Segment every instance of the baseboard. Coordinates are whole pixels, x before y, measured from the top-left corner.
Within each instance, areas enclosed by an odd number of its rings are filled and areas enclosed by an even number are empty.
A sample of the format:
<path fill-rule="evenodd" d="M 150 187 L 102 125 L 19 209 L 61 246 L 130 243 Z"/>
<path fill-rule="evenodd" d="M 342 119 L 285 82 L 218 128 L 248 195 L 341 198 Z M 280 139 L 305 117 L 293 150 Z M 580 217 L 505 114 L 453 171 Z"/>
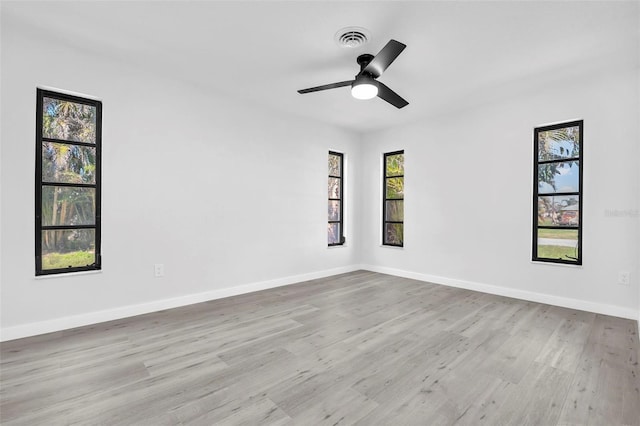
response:
<path fill-rule="evenodd" d="M 639 312 L 633 309 L 612 305 L 591 302 L 578 299 L 568 298 L 492 285 L 432 275 L 413 272 L 392 268 L 370 265 L 359 265 L 365 270 L 428 282 L 482 292 L 497 295 L 546 304 L 629 319 L 636 320 L 640 327 L 640 321 Z"/>
<path fill-rule="evenodd" d="M 0 341 L 6 341 L 70 329 L 149 313 L 233 296 L 307 281 L 350 272 L 362 269 L 361 265 L 352 265 L 344 267 L 336 268 L 264 281 L 252 283 L 173 298 L 154 301 L 147 303 L 132 305 L 49 320 L 4 328 L 0 329 Z"/>
<path fill-rule="evenodd" d="M 278 287 L 360 270 L 365 270 L 449 286 L 467 289 L 486 293 L 591 312 L 636 320 L 640 329 L 640 312 L 628 308 L 526 291 L 480 283 L 384 267 L 364 264 L 366 265 L 354 265 L 258 282 L 183 296 L 88 313 L 10 327 L 0 329 L 0 342 L 65 330 L 78 327 L 179 307 Z"/>

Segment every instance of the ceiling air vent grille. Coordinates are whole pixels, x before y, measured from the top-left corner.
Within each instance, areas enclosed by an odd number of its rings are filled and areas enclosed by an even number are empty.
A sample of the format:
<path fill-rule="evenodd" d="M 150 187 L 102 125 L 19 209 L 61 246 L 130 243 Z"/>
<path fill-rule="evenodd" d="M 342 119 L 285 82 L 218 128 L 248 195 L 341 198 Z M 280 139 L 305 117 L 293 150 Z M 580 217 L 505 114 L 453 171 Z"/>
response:
<path fill-rule="evenodd" d="M 336 33 L 335 38 L 336 41 L 339 46 L 347 48 L 356 48 L 365 44 L 369 41 L 370 37 L 370 32 L 364 28 L 358 27 L 348 27 L 340 30 Z"/>

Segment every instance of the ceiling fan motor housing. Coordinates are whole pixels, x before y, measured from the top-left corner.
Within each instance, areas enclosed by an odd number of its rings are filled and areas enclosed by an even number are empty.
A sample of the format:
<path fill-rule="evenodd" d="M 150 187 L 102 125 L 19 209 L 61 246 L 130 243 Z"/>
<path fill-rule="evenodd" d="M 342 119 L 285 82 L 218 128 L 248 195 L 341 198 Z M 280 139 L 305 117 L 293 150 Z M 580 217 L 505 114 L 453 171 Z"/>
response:
<path fill-rule="evenodd" d="M 360 66 L 361 70 L 360 69 L 361 73 L 367 65 L 373 60 L 374 56 L 370 54 L 362 54 L 357 57 L 357 62 Z"/>

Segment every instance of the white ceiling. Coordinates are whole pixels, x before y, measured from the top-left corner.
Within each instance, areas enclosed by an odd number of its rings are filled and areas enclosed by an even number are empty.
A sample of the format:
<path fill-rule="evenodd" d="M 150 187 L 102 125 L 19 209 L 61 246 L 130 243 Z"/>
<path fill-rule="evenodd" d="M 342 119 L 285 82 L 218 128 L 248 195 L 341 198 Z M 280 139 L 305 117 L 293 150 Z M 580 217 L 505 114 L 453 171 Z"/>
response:
<path fill-rule="evenodd" d="M 638 2 L 588 2 L 380 1 L 366 2 L 344 1 L 268 1 L 52 2 L 6 2 L 2 3 L 3 23 L 11 22 L 11 27 L 50 39 L 190 82 L 211 93 L 233 96 L 244 102 L 318 120 L 360 132 L 395 126 L 459 108 L 465 108 L 538 87 L 558 78 L 568 78 L 621 61 L 638 61 L 638 16 Z M 351 98 L 348 87 L 300 96 L 297 89 L 351 79 L 360 70 L 355 60 L 360 53 L 376 53 L 392 38 L 407 44 L 407 48 L 379 79 L 409 101 L 411 105 L 399 110 L 379 99 L 360 101 Z M 346 26 L 366 27 L 373 35 L 370 43 L 358 49 L 340 48 L 334 41 L 335 32 Z"/>

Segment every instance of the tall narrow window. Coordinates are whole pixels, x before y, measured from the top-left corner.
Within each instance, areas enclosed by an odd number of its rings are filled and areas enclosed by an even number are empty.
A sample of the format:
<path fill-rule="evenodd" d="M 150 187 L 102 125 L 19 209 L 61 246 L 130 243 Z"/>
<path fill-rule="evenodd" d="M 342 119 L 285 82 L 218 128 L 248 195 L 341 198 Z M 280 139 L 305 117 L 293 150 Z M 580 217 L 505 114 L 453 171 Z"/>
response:
<path fill-rule="evenodd" d="M 343 209 L 343 182 L 344 178 L 343 161 L 343 154 L 337 152 L 329 151 L 328 160 L 328 246 L 342 245 L 345 241 L 344 234 Z"/>
<path fill-rule="evenodd" d="M 54 274 L 80 271 L 101 269 L 100 245 L 101 177 L 101 102 L 39 89 L 37 95 L 35 209 L 35 247 L 36 275 Z"/>
<path fill-rule="evenodd" d="M 404 239 L 404 231 L 403 227 L 404 221 L 404 151 L 395 151 L 397 152 L 385 153 L 383 157 L 384 172 L 383 187 L 383 245 L 397 246 L 402 247 Z"/>
<path fill-rule="evenodd" d="M 533 239 L 532 260 L 539 261 L 582 265 L 582 164 L 583 142 L 583 120 L 536 128 L 534 132 L 534 172 L 535 178 L 533 190 Z"/>

